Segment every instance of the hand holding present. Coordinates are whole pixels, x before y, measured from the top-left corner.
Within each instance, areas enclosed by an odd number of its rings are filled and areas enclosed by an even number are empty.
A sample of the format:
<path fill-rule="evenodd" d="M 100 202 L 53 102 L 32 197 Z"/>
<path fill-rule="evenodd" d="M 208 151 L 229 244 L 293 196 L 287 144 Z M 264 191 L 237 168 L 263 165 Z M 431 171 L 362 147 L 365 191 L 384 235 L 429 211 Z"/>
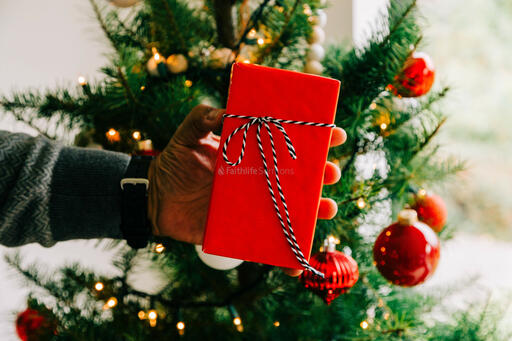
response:
<path fill-rule="evenodd" d="M 160 235 L 169 236 L 178 240 L 196 244 L 202 243 L 209 203 L 214 170 L 220 138 L 211 132 L 220 127 L 224 110 L 216 109 L 203 105 L 199 105 L 192 110 L 178 129 L 166 148 L 153 162 L 149 170 L 150 188 L 148 206 L 149 218 L 152 223 L 154 235 Z M 337 211 L 337 205 L 332 199 L 322 198 L 319 205 L 318 218 L 323 219 L 330 219 L 334 217 Z M 325 169 L 324 184 L 334 184 L 340 179 L 340 168 L 328 161 Z M 342 128 L 333 128 L 330 146 L 338 146 L 345 142 L 347 136 Z M 289 269 L 285 271 L 291 275 L 300 275 L 301 270 Z"/>

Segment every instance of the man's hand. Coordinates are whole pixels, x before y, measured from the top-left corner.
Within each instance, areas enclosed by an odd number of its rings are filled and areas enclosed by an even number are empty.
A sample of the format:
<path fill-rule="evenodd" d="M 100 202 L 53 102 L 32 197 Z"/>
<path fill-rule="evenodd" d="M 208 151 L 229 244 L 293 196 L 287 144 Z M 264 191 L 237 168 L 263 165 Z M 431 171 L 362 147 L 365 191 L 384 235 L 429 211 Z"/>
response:
<path fill-rule="evenodd" d="M 197 244 L 202 244 L 217 152 L 219 145 L 220 137 L 211 133 L 220 127 L 224 110 L 216 109 L 203 105 L 199 105 L 192 109 L 178 129 L 165 149 L 152 163 L 149 171 L 150 189 L 148 205 L 148 215 L 153 227 L 153 234 L 172 237 L 177 240 Z M 332 199 L 322 198 L 320 204 L 318 218 L 323 219 L 331 219 L 337 214 L 337 205 Z M 341 173 L 339 168 L 331 162 L 327 162 L 324 179 L 324 184 L 334 184 L 339 180 Z M 343 144 L 346 139 L 346 132 L 340 128 L 334 128 L 331 140 L 331 147 Z M 298 275 L 302 271 L 288 269 L 284 271 L 291 275 Z"/>

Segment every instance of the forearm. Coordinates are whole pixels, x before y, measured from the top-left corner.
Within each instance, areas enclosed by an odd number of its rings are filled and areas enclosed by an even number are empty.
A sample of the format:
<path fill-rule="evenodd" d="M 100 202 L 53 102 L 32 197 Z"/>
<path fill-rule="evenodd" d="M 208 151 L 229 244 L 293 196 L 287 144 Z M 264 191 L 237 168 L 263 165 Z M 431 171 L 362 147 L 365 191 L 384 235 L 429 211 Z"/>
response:
<path fill-rule="evenodd" d="M 15 246 L 36 242 L 48 247 L 59 241 L 75 239 L 100 238 L 104 237 L 119 238 L 121 234 L 119 229 L 121 204 L 119 181 L 123 176 L 129 161 L 129 156 L 119 153 L 78 148 L 63 147 L 42 137 L 33 137 L 23 134 L 14 134 L 0 131 L 0 245 Z"/>

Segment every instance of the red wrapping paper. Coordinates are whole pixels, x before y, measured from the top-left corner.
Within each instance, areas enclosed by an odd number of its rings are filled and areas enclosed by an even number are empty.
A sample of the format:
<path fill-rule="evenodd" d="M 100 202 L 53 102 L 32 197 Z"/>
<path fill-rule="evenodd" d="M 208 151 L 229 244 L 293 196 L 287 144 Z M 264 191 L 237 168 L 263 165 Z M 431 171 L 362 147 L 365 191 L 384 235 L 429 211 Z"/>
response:
<path fill-rule="evenodd" d="M 302 269 L 285 238 L 273 205 L 263 170 L 263 162 L 259 152 L 256 137 L 257 126 L 252 126 L 248 132 L 245 154 L 241 164 L 232 167 L 225 163 L 221 150 L 227 137 L 238 127 L 249 120 L 236 118 L 224 118 L 219 151 L 216 163 L 211 197 L 202 250 L 206 253 L 284 267 Z M 290 71 L 248 64 L 233 64 L 227 109 L 227 114 L 255 116 L 270 116 L 276 118 L 332 124 L 334 120 L 340 84 L 337 80 Z M 283 124 L 296 150 L 297 159 L 293 160 L 289 154 L 282 134 L 274 125 L 270 124 L 276 147 L 280 180 L 289 210 L 293 229 L 302 252 L 309 260 L 316 222 L 332 128 L 307 126 L 291 124 Z M 266 129 L 262 126 L 261 137 L 274 190 L 278 198 L 272 160 L 272 150 Z M 232 162 L 237 160 L 241 150 L 243 130 L 229 141 L 227 155 Z M 284 218 L 284 208 L 279 204 Z"/>

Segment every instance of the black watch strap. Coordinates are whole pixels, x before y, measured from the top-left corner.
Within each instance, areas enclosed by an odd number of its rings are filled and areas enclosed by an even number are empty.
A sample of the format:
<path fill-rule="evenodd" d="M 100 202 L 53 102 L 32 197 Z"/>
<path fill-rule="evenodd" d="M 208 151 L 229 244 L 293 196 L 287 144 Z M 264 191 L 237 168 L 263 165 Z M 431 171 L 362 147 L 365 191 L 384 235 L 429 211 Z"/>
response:
<path fill-rule="evenodd" d="M 136 249 L 143 248 L 147 246 L 151 231 L 150 224 L 147 217 L 149 180 L 148 182 L 148 171 L 150 163 L 153 158 L 146 156 L 133 156 L 131 159 L 123 179 L 121 181 L 122 196 L 121 231 L 129 246 Z"/>

